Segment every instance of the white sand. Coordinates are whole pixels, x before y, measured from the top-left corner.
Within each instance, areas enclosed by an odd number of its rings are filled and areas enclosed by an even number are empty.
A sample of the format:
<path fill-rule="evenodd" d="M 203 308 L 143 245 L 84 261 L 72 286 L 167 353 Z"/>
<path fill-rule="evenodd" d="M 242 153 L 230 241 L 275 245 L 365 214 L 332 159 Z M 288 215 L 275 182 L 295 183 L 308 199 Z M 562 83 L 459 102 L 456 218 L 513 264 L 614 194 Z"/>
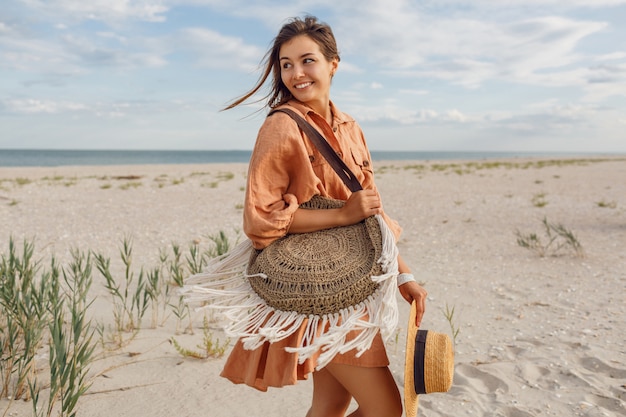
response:
<path fill-rule="evenodd" d="M 626 406 L 626 160 L 521 168 L 522 160 L 508 161 L 518 165 L 461 172 L 433 169 L 434 162 L 377 162 L 377 181 L 387 212 L 405 227 L 399 248 L 429 292 L 428 311 L 423 324 L 426 328 L 450 332 L 443 309 L 455 307 L 455 323 L 460 329 L 456 342 L 456 374 L 451 393 L 421 396 L 420 416 L 625 416 Z M 233 240 L 240 228 L 246 165 L 230 165 L 25 168 L 0 168 L 0 251 L 6 253 L 10 235 L 18 242 L 33 238 L 40 257 L 54 255 L 66 262 L 70 248 L 94 249 L 119 262 L 117 251 L 123 237 L 132 236 L 135 268 L 155 266 L 160 250 L 175 242 L 185 247 L 196 238 L 207 243 L 207 236 L 224 230 Z M 241 417 L 304 416 L 310 401 L 311 381 L 265 393 L 232 384 L 218 376 L 225 358 L 204 360 L 183 359 L 168 342 L 172 336 L 191 349 L 202 339 L 202 314 L 195 315 L 196 335 L 177 334 L 173 317 L 157 329 L 149 328 L 149 312 L 141 330 L 127 346 L 100 355 L 92 365 L 93 386 L 79 401 L 78 416 L 190 416 Z M 544 217 L 573 231 L 586 253 L 582 258 L 566 252 L 561 256 L 541 257 L 517 245 L 515 231 L 542 233 L 541 221 Z M 404 328 L 408 306 L 402 301 L 397 341 L 388 342 L 392 370 L 399 384 L 402 380 Z M 111 300 L 96 272 L 92 292 L 97 299 L 91 311 L 96 321 L 112 324 Z M 31 403 L 13 402 L 6 415 L 31 416 Z M 5 398 L 0 401 L 0 415 L 10 404 Z M 136 181 L 111 178 L 138 174 Z M 532 199 L 546 201 L 546 205 L 538 208 Z M 142 183 L 125 189 L 119 188 L 126 183 Z M 224 338 L 217 329 L 214 337 Z"/>

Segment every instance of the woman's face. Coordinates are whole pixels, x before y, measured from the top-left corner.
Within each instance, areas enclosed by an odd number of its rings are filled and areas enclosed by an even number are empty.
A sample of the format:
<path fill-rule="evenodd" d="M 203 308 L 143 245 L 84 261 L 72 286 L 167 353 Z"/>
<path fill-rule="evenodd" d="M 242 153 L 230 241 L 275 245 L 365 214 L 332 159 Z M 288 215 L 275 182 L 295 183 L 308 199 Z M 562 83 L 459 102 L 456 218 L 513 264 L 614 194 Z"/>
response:
<path fill-rule="evenodd" d="M 281 46 L 279 56 L 282 82 L 296 99 L 310 107 L 321 115 L 326 117 L 324 113 L 329 104 L 331 79 L 338 66 L 338 59 L 328 61 L 322 53 L 318 44 L 305 34 L 296 37 Z"/>

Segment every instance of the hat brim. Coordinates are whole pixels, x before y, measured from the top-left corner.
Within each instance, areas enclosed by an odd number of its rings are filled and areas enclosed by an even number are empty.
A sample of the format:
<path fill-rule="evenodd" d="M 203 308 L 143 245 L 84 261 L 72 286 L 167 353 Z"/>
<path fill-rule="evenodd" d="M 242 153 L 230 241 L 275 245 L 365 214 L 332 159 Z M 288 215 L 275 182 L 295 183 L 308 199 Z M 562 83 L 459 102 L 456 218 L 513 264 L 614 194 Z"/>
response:
<path fill-rule="evenodd" d="M 414 300 L 411 306 L 407 330 L 407 334 L 405 356 L 404 383 L 404 397 L 405 417 L 415 417 L 417 414 L 419 399 L 415 390 L 414 369 L 415 347 L 415 341 L 418 330 L 419 330 L 415 323 L 416 315 L 416 304 Z"/>

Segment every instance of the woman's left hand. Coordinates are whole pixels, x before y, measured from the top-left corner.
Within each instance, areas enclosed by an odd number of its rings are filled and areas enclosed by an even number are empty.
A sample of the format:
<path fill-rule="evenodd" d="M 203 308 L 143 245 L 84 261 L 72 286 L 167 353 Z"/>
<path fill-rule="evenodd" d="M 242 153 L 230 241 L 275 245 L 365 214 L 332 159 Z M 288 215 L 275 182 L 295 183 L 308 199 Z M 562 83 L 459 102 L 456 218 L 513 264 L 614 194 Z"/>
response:
<path fill-rule="evenodd" d="M 427 291 L 415 281 L 411 281 L 399 286 L 399 290 L 402 296 L 405 300 L 411 304 L 414 300 L 416 304 L 416 325 L 418 328 L 421 324 L 422 318 L 425 312 L 425 306 L 427 295 Z"/>

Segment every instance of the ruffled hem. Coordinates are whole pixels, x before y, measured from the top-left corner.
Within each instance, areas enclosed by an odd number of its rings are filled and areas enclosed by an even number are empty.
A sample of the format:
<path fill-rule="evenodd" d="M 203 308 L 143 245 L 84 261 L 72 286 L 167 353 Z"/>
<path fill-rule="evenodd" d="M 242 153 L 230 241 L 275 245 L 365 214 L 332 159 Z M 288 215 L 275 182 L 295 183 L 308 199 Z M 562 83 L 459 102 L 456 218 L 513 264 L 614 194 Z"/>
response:
<path fill-rule="evenodd" d="M 236 384 L 244 384 L 261 391 L 266 391 L 271 387 L 278 388 L 291 385 L 295 385 L 298 381 L 307 380 L 310 374 L 315 371 L 318 354 L 306 359 L 303 363 L 299 363 L 298 354 L 289 352 L 284 348 L 290 345 L 297 346 L 300 334 L 295 334 L 291 339 L 271 344 L 267 342 L 255 350 L 246 350 L 241 341 L 237 342 L 231 351 L 220 375 Z M 354 351 L 335 355 L 330 363 L 364 367 L 382 367 L 390 365 L 384 344 L 380 335 L 377 335 L 369 349 L 357 358 Z"/>
<path fill-rule="evenodd" d="M 338 355 L 353 351 L 357 359 L 370 348 L 378 333 L 385 340 L 391 336 L 395 329 L 398 317 L 395 295 L 398 270 L 397 258 L 398 254 L 394 235 L 380 215 L 376 215 L 382 234 L 382 255 L 378 261 L 383 271 L 382 275 L 372 277 L 373 281 L 379 284 L 377 290 L 362 302 L 344 309 L 337 313 L 320 316 L 308 315 L 274 309 L 254 292 L 248 280 L 252 278 L 245 273 L 253 246 L 247 239 L 227 254 L 212 260 L 204 272 L 188 278 L 181 292 L 187 303 L 198 305 L 198 309 L 208 309 L 223 315 L 229 324 L 224 329 L 228 335 L 239 340 L 243 348 L 250 351 L 256 351 L 267 343 L 274 344 L 287 340 L 296 334 L 301 334 L 297 345 L 283 343 L 285 352 L 296 354 L 300 365 L 304 364 L 308 359 L 315 358 L 315 369 L 321 369 Z"/>

